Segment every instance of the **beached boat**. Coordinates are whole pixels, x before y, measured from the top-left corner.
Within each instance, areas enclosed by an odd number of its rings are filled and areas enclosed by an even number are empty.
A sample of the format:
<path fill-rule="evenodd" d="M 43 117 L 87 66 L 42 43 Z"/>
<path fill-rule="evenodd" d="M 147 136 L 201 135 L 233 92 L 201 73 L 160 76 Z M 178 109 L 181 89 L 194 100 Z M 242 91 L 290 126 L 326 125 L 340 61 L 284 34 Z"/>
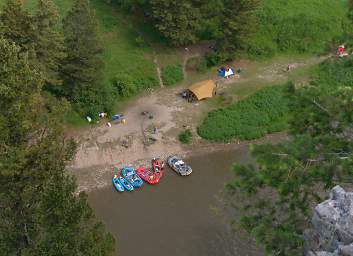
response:
<path fill-rule="evenodd" d="M 119 178 L 117 175 L 114 175 L 113 179 L 112 180 L 113 184 L 117 191 L 122 192 L 125 190 L 124 187 Z"/>
<path fill-rule="evenodd" d="M 158 158 L 153 158 L 152 161 L 152 168 L 153 172 L 154 172 L 158 173 L 163 172 L 163 165 Z"/>
<path fill-rule="evenodd" d="M 176 172 L 181 175 L 184 176 L 190 175 L 192 173 L 192 169 L 189 165 L 185 164 L 183 160 L 179 157 L 174 155 L 169 157 L 168 157 L 167 161 L 169 166 Z"/>
<path fill-rule="evenodd" d="M 121 173 L 122 177 L 129 183 L 134 187 L 138 188 L 142 186 L 143 182 L 141 178 L 137 175 L 134 169 L 135 168 L 129 167 L 124 167 L 123 169 L 122 167 Z"/>
<path fill-rule="evenodd" d="M 146 182 L 150 184 L 157 184 L 162 176 L 163 176 L 163 171 L 161 163 L 157 160 L 159 159 L 153 159 L 152 162 L 152 169 L 141 167 L 137 169 L 136 168 L 136 172 L 140 178 L 141 178 Z"/>
<path fill-rule="evenodd" d="M 155 173 L 149 169 L 144 167 L 140 167 L 136 169 L 136 171 L 137 175 L 146 182 L 150 184 L 155 184 L 159 182 L 159 176 L 155 175 Z"/>
<path fill-rule="evenodd" d="M 123 185 L 126 190 L 130 191 L 134 190 L 134 187 L 126 180 L 122 177 L 120 177 L 118 178 L 120 183 Z"/>

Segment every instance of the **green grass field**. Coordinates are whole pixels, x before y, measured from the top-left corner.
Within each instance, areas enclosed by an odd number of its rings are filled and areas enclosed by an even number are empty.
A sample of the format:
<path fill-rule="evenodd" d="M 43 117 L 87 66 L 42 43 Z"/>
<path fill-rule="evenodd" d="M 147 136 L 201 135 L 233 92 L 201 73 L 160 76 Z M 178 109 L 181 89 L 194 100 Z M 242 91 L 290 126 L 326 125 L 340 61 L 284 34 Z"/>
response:
<path fill-rule="evenodd" d="M 259 20 L 259 29 L 249 46 L 249 54 L 255 57 L 271 57 L 279 53 L 320 53 L 326 50 L 333 41 L 338 41 L 342 34 L 347 30 L 349 22 L 346 14 L 347 10 L 347 0 L 341 0 L 262 0 L 257 13 Z"/>

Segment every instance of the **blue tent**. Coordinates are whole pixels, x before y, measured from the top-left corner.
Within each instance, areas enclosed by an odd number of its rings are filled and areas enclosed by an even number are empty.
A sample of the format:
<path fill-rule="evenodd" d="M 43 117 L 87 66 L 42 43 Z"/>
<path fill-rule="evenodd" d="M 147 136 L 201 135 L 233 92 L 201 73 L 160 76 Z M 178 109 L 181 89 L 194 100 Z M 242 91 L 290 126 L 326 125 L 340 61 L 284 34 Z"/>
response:
<path fill-rule="evenodd" d="M 231 68 L 227 68 L 223 67 L 219 69 L 218 72 L 218 76 L 225 78 L 229 77 L 234 75 L 234 70 Z"/>

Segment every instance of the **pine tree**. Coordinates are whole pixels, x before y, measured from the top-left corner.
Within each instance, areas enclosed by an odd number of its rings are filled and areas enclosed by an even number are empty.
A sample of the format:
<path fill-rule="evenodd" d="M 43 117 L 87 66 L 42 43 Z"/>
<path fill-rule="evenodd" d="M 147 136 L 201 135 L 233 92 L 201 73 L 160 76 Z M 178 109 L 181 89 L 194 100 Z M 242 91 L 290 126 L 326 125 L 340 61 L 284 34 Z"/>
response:
<path fill-rule="evenodd" d="M 62 69 L 67 97 L 78 106 L 79 109 L 84 109 L 86 106 L 93 107 L 98 104 L 103 100 L 100 91 L 105 90 L 99 85 L 99 81 L 102 77 L 102 70 L 103 66 L 102 57 L 102 49 L 98 38 L 97 27 L 97 23 L 94 12 L 92 11 L 88 0 L 75 0 L 74 4 L 64 21 L 64 26 L 65 42 L 67 50 L 67 56 L 63 63 L 64 63 Z"/>
<path fill-rule="evenodd" d="M 8 40 L 16 43 L 16 45 L 20 46 L 23 52 L 28 52 L 30 61 L 34 64 L 36 59 L 35 54 L 35 45 L 37 38 L 37 30 L 34 18 L 23 8 L 22 0 L 8 0 L 4 6 L 0 16 L 0 35 Z"/>
<path fill-rule="evenodd" d="M 67 104 L 42 95 L 43 80 L 38 72 L 29 65 L 27 54 L 21 52 L 20 47 L 5 39 L 0 38 L 0 174 L 0 250 L 3 255 L 109 255 L 113 252 L 113 238 L 103 230 L 102 224 L 95 219 L 84 194 L 76 195 L 76 186 L 72 179 L 65 171 L 65 167 L 74 154 L 75 144 L 70 140 L 65 140 L 61 124 Z"/>
<path fill-rule="evenodd" d="M 200 23 L 201 16 L 196 1 L 184 0 L 151 0 L 150 4 L 152 11 L 152 15 L 155 20 L 155 25 L 158 30 L 174 45 L 185 45 L 191 43 L 195 43 L 197 40 L 196 32 L 198 27 Z"/>
<path fill-rule="evenodd" d="M 59 65 L 65 57 L 64 37 L 61 31 L 59 14 L 58 13 L 55 5 L 52 0 L 38 0 L 38 9 L 36 17 L 36 21 L 38 33 L 38 38 L 37 38 L 35 47 L 36 49 L 36 55 L 38 62 L 40 70 L 42 73 L 45 80 L 47 86 L 51 87 L 52 90 L 58 90 L 58 86 L 62 83 L 61 79 L 59 76 Z"/>
<path fill-rule="evenodd" d="M 224 3 L 223 23 L 221 28 L 223 31 L 223 37 L 219 40 L 218 45 L 219 50 L 223 60 L 233 59 L 237 52 L 244 50 L 247 48 L 248 41 L 253 35 L 257 28 L 257 18 L 255 12 L 258 6 L 260 0 L 225 0 Z"/>

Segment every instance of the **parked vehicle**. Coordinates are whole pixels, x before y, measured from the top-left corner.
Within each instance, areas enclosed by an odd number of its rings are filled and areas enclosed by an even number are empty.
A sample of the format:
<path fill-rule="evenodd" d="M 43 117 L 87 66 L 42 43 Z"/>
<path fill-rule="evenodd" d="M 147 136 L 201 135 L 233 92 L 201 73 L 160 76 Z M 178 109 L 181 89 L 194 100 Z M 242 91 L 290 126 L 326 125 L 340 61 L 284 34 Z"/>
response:
<path fill-rule="evenodd" d="M 117 175 L 114 175 L 113 179 L 112 180 L 113 184 L 117 191 L 122 192 L 125 190 L 123 185 L 119 179 Z"/>
<path fill-rule="evenodd" d="M 143 185 L 143 181 L 142 180 L 136 173 L 134 169 L 135 168 L 129 167 L 124 167 L 123 169 L 122 167 L 121 173 L 122 177 L 129 183 L 134 187 L 138 188 L 142 186 Z"/>
<path fill-rule="evenodd" d="M 167 162 L 170 167 L 176 172 L 181 175 L 184 176 L 190 175 L 192 173 L 192 169 L 189 165 L 185 164 L 185 162 L 179 157 L 174 155 L 169 157 L 168 156 Z"/>

